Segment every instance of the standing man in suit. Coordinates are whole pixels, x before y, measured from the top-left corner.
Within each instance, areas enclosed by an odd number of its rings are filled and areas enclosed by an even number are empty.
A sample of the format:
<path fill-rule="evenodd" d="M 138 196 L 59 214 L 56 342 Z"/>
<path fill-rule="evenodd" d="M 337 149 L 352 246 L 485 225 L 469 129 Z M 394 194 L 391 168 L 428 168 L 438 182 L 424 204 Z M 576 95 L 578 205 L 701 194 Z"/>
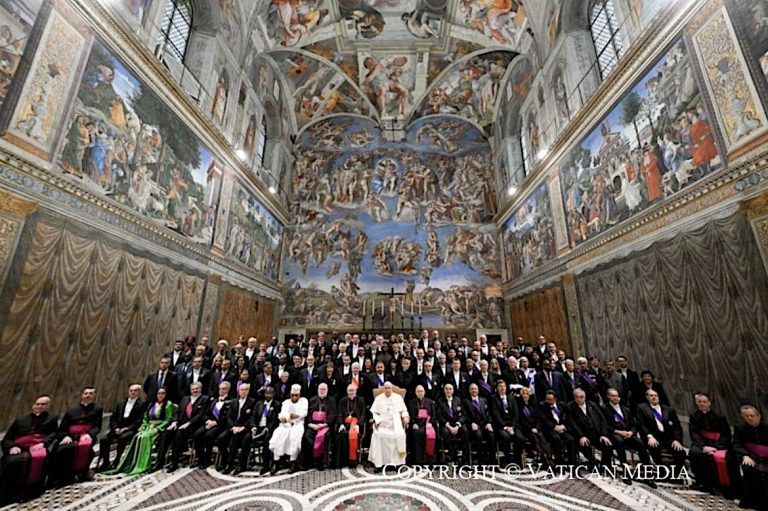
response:
<path fill-rule="evenodd" d="M 192 383 L 201 383 L 204 392 L 209 392 L 211 376 L 210 370 L 203 366 L 204 358 L 200 356 L 196 356 L 192 359 L 192 363 L 183 372 L 179 372 L 179 377 L 180 395 L 185 396 L 189 396 Z"/>
<path fill-rule="evenodd" d="M 170 369 L 175 372 L 184 367 L 191 361 L 191 354 L 186 352 L 185 351 L 185 344 L 183 340 L 176 340 L 174 343 L 174 350 L 163 355 L 171 360 Z"/>
<path fill-rule="evenodd" d="M 142 389 L 140 384 L 131 384 L 128 390 L 128 398 L 117 405 L 110 418 L 107 434 L 100 441 L 100 460 L 98 471 L 104 471 L 117 466 L 125 449 L 141 425 L 143 418 L 144 404 L 139 395 Z M 113 442 L 117 443 L 116 460 L 110 465 L 109 460 L 110 448 Z"/>
<path fill-rule="evenodd" d="M 636 403 L 637 401 L 633 394 L 637 392 L 640 384 L 640 379 L 638 373 L 632 370 L 628 366 L 628 361 L 626 356 L 621 355 L 616 358 L 617 367 L 617 372 L 625 378 L 625 386 L 627 390 L 627 399 L 625 402 L 629 405 L 632 412 L 634 413 L 636 409 Z"/>
<path fill-rule="evenodd" d="M 458 440 L 463 454 L 464 460 L 468 460 L 469 454 L 469 434 L 466 426 L 467 418 L 463 407 L 461 398 L 454 395 L 454 389 L 453 385 L 450 381 L 445 383 L 443 390 L 444 396 L 437 401 L 438 414 L 440 427 L 444 446 L 448 445 L 449 455 L 454 462 L 457 456 L 456 447 L 454 440 Z"/>
<path fill-rule="evenodd" d="M 582 453 L 588 461 L 590 470 L 594 468 L 596 464 L 593 447 L 600 450 L 601 456 L 600 464 L 606 471 L 610 465 L 613 446 L 608 436 L 607 426 L 604 414 L 597 404 L 586 400 L 586 393 L 581 388 L 573 391 L 574 399 L 568 406 L 568 423 Z"/>
<path fill-rule="evenodd" d="M 424 389 L 426 398 L 434 401 L 436 399 L 441 395 L 442 389 L 442 384 L 444 380 L 440 377 L 440 374 L 433 371 L 433 365 L 427 361 L 424 364 L 424 370 L 421 375 L 416 376 L 414 382 L 416 386 L 421 385 Z"/>
<path fill-rule="evenodd" d="M 211 378 L 209 395 L 213 396 L 217 396 L 222 383 L 227 382 L 230 384 L 228 398 L 234 398 L 236 390 L 236 385 L 239 375 L 231 369 L 231 363 L 230 359 L 226 358 L 222 362 L 221 369 L 214 371 Z"/>
<path fill-rule="evenodd" d="M 461 370 L 461 362 L 458 358 L 454 358 L 452 362 L 451 370 L 443 384 L 451 383 L 453 387 L 454 392 L 460 399 L 468 395 L 469 377 L 466 372 Z"/>
<path fill-rule="evenodd" d="M 314 355 L 310 354 L 306 357 L 306 367 L 300 369 L 296 383 L 300 384 L 302 388 L 302 396 L 307 398 L 308 400 L 317 395 L 317 389 L 321 375 L 319 370 L 315 365 L 315 359 Z"/>
<path fill-rule="evenodd" d="M 562 376 L 560 373 L 552 370 L 552 363 L 551 359 L 545 358 L 542 362 L 542 370 L 537 373 L 534 379 L 535 396 L 545 396 L 547 391 L 551 390 L 555 392 L 559 400 L 565 401 L 565 397 L 562 393 L 563 389 L 561 380 Z"/>
<path fill-rule="evenodd" d="M 471 443 L 479 455 L 481 462 L 485 464 L 491 464 L 494 460 L 496 449 L 494 429 L 491 420 L 486 397 L 481 396 L 478 384 L 472 383 L 469 387 L 469 396 L 465 402 L 465 408 L 467 416 L 467 427 Z M 486 360 L 480 363 L 484 363 L 487 364 Z"/>
<path fill-rule="evenodd" d="M 637 418 L 639 431 L 646 444 L 651 457 L 657 465 L 662 465 L 662 450 L 667 449 L 672 455 L 674 465 L 678 474 L 683 467 L 686 459 L 686 455 L 683 445 L 683 431 L 675 410 L 668 406 L 659 404 L 659 393 L 649 388 L 646 392 L 647 403 L 639 404 L 637 410 Z"/>
<path fill-rule="evenodd" d="M 204 387 L 202 381 L 190 384 L 190 395 L 182 398 L 173 421 L 161 435 L 158 450 L 158 465 L 162 466 L 161 461 L 165 459 L 168 447 L 172 444 L 171 464 L 168 470 L 169 474 L 177 470 L 181 453 L 185 451 L 190 437 L 202 426 L 211 400 L 202 394 Z"/>
<path fill-rule="evenodd" d="M 177 374 L 171 370 L 171 358 L 165 356 L 161 358 L 158 371 L 149 374 L 145 379 L 142 386 L 144 392 L 147 397 L 147 402 L 152 403 L 156 401 L 157 391 L 160 387 L 166 387 L 167 391 L 167 400 L 173 403 L 179 403 L 179 382 Z"/>
<path fill-rule="evenodd" d="M 487 360 L 481 360 L 479 364 L 480 369 L 474 376 L 474 383 L 477 383 L 479 394 L 485 399 L 489 398 L 495 391 L 495 376 L 489 372 L 489 364 Z"/>

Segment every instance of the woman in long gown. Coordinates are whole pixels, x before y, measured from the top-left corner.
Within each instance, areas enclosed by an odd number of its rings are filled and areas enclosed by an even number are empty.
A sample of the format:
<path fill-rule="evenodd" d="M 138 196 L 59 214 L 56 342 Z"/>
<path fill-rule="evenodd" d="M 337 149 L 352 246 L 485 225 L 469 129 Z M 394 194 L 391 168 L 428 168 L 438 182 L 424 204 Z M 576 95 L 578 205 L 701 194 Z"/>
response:
<path fill-rule="evenodd" d="M 113 470 L 104 474 L 108 475 L 124 472 L 128 475 L 137 475 L 149 470 L 151 466 L 151 455 L 153 446 L 160 433 L 164 431 L 172 421 L 175 405 L 167 400 L 167 390 L 164 386 L 157 390 L 156 402 L 149 406 L 145 414 L 143 423 L 139 431 L 133 438 L 128 448 L 122 457 L 117 467 Z"/>

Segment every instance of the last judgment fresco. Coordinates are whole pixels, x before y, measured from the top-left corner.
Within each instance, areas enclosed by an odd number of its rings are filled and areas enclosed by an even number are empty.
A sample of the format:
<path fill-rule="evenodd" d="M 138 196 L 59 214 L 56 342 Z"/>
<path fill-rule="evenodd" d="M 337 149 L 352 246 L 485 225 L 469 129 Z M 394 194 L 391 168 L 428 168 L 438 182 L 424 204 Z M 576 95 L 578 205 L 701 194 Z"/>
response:
<path fill-rule="evenodd" d="M 408 128 L 404 142 L 386 142 L 373 122 L 355 116 L 339 116 L 311 126 L 299 138 L 293 185 L 293 213 L 297 223 L 287 232 L 288 247 L 282 317 L 285 325 L 334 327 L 357 326 L 387 328 L 447 327 L 452 328 L 493 328 L 501 325 L 501 267 L 496 228 L 492 221 L 496 208 L 490 148 L 482 133 L 471 124 L 447 115 L 419 120 Z"/>

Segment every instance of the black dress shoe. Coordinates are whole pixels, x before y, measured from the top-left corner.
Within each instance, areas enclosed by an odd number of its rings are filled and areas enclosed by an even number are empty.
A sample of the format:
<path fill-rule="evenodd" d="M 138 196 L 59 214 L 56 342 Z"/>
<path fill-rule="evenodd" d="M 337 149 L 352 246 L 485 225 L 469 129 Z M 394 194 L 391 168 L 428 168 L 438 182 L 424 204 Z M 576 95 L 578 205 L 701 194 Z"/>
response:
<path fill-rule="evenodd" d="M 166 471 L 168 472 L 166 473 L 171 473 L 175 472 L 178 468 L 178 465 L 176 465 L 172 464 Z"/>
<path fill-rule="evenodd" d="M 275 476 L 277 472 L 277 467 L 272 467 L 270 471 L 270 475 Z"/>
<path fill-rule="evenodd" d="M 219 470 L 220 473 L 226 475 L 231 474 L 229 473 L 233 470 L 230 467 L 226 466 L 223 467 L 223 468 Z"/>
<path fill-rule="evenodd" d="M 231 475 L 236 476 L 240 474 L 241 472 L 240 467 L 236 468 L 232 471 Z"/>
<path fill-rule="evenodd" d="M 259 475 L 263 475 L 262 476 L 270 472 L 270 468 L 268 467 L 264 467 L 259 471 Z"/>

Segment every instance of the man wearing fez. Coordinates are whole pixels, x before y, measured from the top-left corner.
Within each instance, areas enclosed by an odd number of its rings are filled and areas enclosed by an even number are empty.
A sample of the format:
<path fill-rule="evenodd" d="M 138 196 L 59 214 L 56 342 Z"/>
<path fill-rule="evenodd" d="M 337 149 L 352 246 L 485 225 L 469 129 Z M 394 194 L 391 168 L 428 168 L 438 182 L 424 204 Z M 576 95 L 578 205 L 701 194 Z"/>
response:
<path fill-rule="evenodd" d="M 46 473 L 46 463 L 50 449 L 57 438 L 58 418 L 48 412 L 52 398 L 47 395 L 40 395 L 34 401 L 31 412 L 16 419 L 7 431 L 2 440 L 3 459 L 0 463 L 0 507 L 20 499 L 31 499 L 43 493 Z"/>
<path fill-rule="evenodd" d="M 346 389 L 346 396 L 341 399 L 337 408 L 337 421 L 338 425 L 336 441 L 336 454 L 335 465 L 338 467 L 357 464 L 357 451 L 360 443 L 362 431 L 361 426 L 364 422 L 366 413 L 364 400 L 359 396 L 357 396 L 357 387 L 350 383 Z"/>

